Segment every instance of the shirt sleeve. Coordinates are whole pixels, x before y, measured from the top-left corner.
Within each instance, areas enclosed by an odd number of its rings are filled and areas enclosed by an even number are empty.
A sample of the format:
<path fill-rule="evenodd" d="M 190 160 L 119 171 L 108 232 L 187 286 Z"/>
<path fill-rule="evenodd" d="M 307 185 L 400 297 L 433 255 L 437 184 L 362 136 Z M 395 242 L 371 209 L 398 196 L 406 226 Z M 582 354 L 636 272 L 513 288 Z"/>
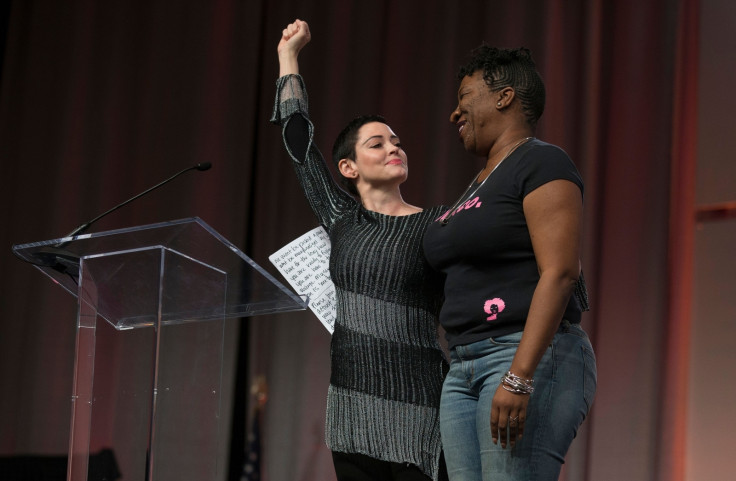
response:
<path fill-rule="evenodd" d="M 520 161 L 517 173 L 517 183 L 519 187 L 519 193 L 522 198 L 546 183 L 556 180 L 567 180 L 577 185 L 582 194 L 584 189 L 582 178 L 576 167 L 565 151 L 558 147 L 551 144 L 541 144 L 534 146 L 527 151 Z"/>
<path fill-rule="evenodd" d="M 357 204 L 356 199 L 339 187 L 333 178 L 323 156 L 313 142 L 314 128 L 308 116 L 308 99 L 303 79 L 298 75 L 286 75 L 278 79 L 276 85 L 276 95 L 271 122 L 282 127 L 282 137 L 287 152 L 292 160 L 298 180 L 307 199 L 320 224 L 324 226 L 329 232 L 335 221 L 343 212 Z"/>
<path fill-rule="evenodd" d="M 524 197 L 537 188 L 553 180 L 568 180 L 578 186 L 582 195 L 584 191 L 584 186 L 581 175 L 572 161 L 564 150 L 551 144 L 543 144 L 530 150 L 522 163 L 520 187 L 521 196 Z M 577 302 L 580 313 L 581 312 L 590 310 L 589 296 L 582 270 L 581 271 L 574 292 L 565 314 L 568 318 L 572 317 L 570 303 Z"/>

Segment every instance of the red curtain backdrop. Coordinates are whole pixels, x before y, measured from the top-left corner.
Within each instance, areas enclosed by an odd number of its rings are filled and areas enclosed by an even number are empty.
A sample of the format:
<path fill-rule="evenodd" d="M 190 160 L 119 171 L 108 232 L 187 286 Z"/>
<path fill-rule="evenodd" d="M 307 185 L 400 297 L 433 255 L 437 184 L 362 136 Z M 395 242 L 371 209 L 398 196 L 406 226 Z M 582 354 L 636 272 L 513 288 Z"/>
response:
<path fill-rule="evenodd" d="M 7 24 L 0 103 L 0 156 L 4 213 L 0 236 L 3 275 L 0 288 L 0 457 L 27 454 L 66 455 L 76 309 L 74 299 L 9 252 L 12 244 L 55 238 L 183 168 L 208 160 L 214 167 L 206 173 L 192 173 L 99 221 L 93 232 L 198 215 L 274 275 L 267 256 L 316 225 L 291 170 L 278 129 L 268 124 L 278 72 L 276 47 L 282 28 L 296 17 L 309 21 L 314 37 L 301 56 L 318 146 L 326 153 L 342 125 L 359 113 L 383 113 L 406 146 L 412 171 L 403 191 L 406 201 L 423 206 L 451 203 L 481 165 L 463 151 L 448 117 L 456 102 L 456 71 L 471 48 L 481 44 L 530 47 L 546 82 L 549 98 L 537 135 L 569 152 L 586 180 L 583 266 L 591 289 L 592 310 L 583 317 L 598 356 L 599 384 L 593 411 L 572 447 L 563 475 L 565 480 L 682 480 L 684 439 L 688 318 L 681 303 L 691 271 L 674 269 L 668 258 L 690 252 L 692 239 L 678 237 L 686 217 L 674 202 L 689 202 L 692 186 L 681 182 L 693 163 L 692 89 L 697 63 L 698 0 L 523 0 L 514 2 L 417 0 L 407 1 L 318 0 L 270 2 L 258 0 L 178 1 L 15 0 Z M 265 375 L 270 389 L 262 426 L 264 476 L 271 481 L 334 479 L 323 433 L 325 395 L 329 374 L 329 334 L 309 312 L 233 320 L 226 362 L 226 421 L 245 431 L 247 378 Z"/>

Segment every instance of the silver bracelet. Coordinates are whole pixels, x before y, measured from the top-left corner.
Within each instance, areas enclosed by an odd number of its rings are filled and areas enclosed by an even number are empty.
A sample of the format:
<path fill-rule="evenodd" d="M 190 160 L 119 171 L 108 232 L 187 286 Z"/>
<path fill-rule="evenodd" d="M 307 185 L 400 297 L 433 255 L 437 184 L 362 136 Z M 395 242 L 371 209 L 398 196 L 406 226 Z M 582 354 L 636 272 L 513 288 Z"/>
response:
<path fill-rule="evenodd" d="M 530 395 L 534 392 L 533 379 L 525 379 L 518 376 L 509 371 L 502 378 L 501 384 L 504 389 L 515 394 Z"/>

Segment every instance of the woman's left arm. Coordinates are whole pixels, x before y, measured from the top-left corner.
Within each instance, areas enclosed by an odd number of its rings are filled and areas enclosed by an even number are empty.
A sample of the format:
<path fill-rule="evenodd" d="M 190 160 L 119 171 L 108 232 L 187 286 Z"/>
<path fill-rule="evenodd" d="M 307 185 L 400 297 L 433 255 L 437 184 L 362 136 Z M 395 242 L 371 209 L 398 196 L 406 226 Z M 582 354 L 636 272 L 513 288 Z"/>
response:
<path fill-rule="evenodd" d="M 542 185 L 524 197 L 523 208 L 540 274 L 540 278 L 533 296 L 522 338 L 509 370 L 515 375 L 525 379 L 532 379 L 537 366 L 555 335 L 579 276 L 580 238 L 582 219 L 582 193 L 577 185 L 567 180 L 555 180 Z M 511 446 L 522 437 L 529 395 L 512 393 L 499 386 L 493 398 L 491 416 L 491 426 L 494 443 L 498 441 L 500 432 L 501 445 L 505 447 L 507 426 L 511 425 L 509 440 Z M 515 423 L 509 419 L 519 418 Z"/>

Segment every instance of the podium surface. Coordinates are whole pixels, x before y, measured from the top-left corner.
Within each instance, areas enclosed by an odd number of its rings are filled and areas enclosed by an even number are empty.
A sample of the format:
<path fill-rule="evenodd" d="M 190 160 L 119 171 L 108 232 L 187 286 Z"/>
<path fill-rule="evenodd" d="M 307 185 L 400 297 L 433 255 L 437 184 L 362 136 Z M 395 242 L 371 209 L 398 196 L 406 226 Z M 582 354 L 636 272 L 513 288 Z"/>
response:
<path fill-rule="evenodd" d="M 178 302 L 189 299 L 193 302 L 178 303 L 162 314 L 162 322 L 169 323 L 235 317 L 246 317 L 277 312 L 307 309 L 305 302 L 288 289 L 203 221 L 197 217 L 161 223 L 13 246 L 14 253 L 36 267 L 75 297 L 79 294 L 78 280 L 71 271 L 82 262 L 95 265 L 97 289 L 115 288 L 117 294 L 107 293 L 100 299 L 99 314 L 118 329 L 152 325 L 155 308 L 134 297 L 146 289 L 132 270 L 137 267 L 132 260 L 136 252 L 141 257 L 145 256 L 144 252 L 162 248 L 184 259 L 221 272 L 229 278 L 224 304 L 210 305 L 197 299 L 197 293 L 205 292 L 207 288 L 196 276 L 187 277 L 185 269 L 178 273 L 180 278 L 179 289 L 191 291 L 191 298 L 179 295 Z M 40 265 L 40 261 L 48 259 L 52 255 L 58 255 L 58 265 Z M 120 282 L 126 275 L 137 280 L 133 283 Z M 126 299 L 126 303 L 114 302 L 115 298 Z"/>
<path fill-rule="evenodd" d="M 78 310 L 69 454 L 68 481 L 90 481 L 89 454 L 106 448 L 113 451 L 122 480 L 150 481 L 181 480 L 214 481 L 225 467 L 217 466 L 225 446 L 219 446 L 220 415 L 225 319 L 305 309 L 307 304 L 199 218 L 188 219 L 13 246 L 14 253 L 33 265 L 78 299 Z"/>

